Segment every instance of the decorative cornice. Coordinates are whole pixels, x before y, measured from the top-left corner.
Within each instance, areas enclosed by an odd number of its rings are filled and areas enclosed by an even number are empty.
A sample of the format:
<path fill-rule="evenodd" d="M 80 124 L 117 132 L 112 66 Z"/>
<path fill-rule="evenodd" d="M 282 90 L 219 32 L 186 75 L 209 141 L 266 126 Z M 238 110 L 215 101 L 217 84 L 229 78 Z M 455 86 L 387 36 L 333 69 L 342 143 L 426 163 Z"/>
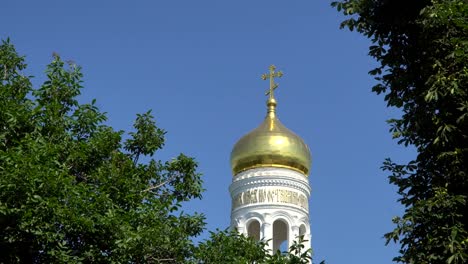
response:
<path fill-rule="evenodd" d="M 253 204 L 239 207 L 235 208 L 231 211 L 231 218 L 236 218 L 247 215 L 251 212 L 261 212 L 265 210 L 270 214 L 274 216 L 278 212 L 295 212 L 300 219 L 309 219 L 309 212 L 298 206 L 286 204 L 277 204 L 259 203 L 257 204 Z"/>
<path fill-rule="evenodd" d="M 298 180 L 299 181 L 303 181 L 308 183 L 308 177 L 305 175 L 294 170 L 289 169 L 285 168 L 270 167 L 270 168 L 263 167 L 261 168 L 256 168 L 248 170 L 241 172 L 238 174 L 233 178 L 233 182 L 235 182 L 246 178 L 264 176 L 278 176 L 280 175 L 284 177 L 294 178 Z"/>
<path fill-rule="evenodd" d="M 244 191 L 248 189 L 256 188 L 269 187 L 285 187 L 295 189 L 309 197 L 311 191 L 310 186 L 302 181 L 299 182 L 293 179 L 286 177 L 277 176 L 273 177 L 262 177 L 248 178 L 237 182 L 233 182 L 229 188 L 230 193 L 232 198 L 239 193 Z"/>

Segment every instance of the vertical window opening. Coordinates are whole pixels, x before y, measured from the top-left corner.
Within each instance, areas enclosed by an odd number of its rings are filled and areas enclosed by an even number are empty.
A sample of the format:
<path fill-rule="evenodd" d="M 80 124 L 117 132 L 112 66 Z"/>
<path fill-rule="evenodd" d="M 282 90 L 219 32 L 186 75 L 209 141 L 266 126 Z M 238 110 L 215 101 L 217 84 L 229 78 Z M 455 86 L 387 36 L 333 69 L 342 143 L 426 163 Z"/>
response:
<path fill-rule="evenodd" d="M 306 232 L 306 228 L 304 224 L 302 224 L 299 229 L 299 236 L 305 236 Z"/>
<path fill-rule="evenodd" d="M 287 251 L 289 243 L 288 238 L 288 225 L 285 221 L 281 220 L 276 220 L 273 224 L 273 253 L 274 253 L 279 250 L 282 251 Z"/>
<path fill-rule="evenodd" d="M 260 223 L 256 220 L 252 220 L 248 225 L 248 236 L 253 238 L 257 241 L 261 240 L 260 239 Z"/>

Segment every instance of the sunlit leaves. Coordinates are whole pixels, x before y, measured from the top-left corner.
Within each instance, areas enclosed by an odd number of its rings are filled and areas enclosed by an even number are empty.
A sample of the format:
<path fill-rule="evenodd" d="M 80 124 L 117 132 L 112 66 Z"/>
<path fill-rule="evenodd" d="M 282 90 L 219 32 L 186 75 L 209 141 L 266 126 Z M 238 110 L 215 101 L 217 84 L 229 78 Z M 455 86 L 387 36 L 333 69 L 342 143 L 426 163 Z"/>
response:
<path fill-rule="evenodd" d="M 381 64 L 369 72 L 378 83 L 371 89 L 378 94 L 383 94 L 388 106 L 400 108 L 402 112 L 401 117 L 389 120 L 390 131 L 399 144 L 414 146 L 418 154 L 415 159 L 406 165 L 399 165 L 387 160 L 383 168 L 391 173 L 389 180 L 399 188 L 400 201 L 406 208 L 404 215 L 395 219 L 396 229 L 386 235 L 387 239 L 401 243 L 400 255 L 394 260 L 406 263 L 466 263 L 468 254 L 467 239 L 468 207 L 466 202 L 468 195 L 468 72 L 467 68 L 468 56 L 468 2 L 461 0 L 384 1 L 364 0 L 346 0 L 332 4 L 336 9 L 350 17 L 340 25 L 356 31 L 370 38 L 372 44 L 369 48 L 369 54 Z"/>
<path fill-rule="evenodd" d="M 152 156 L 155 152 L 157 150 L 162 148 L 164 144 L 164 139 L 165 131 L 155 126 L 155 123 L 151 114 L 151 110 L 143 114 L 137 114 L 137 118 L 134 125 L 136 132 L 130 132 L 131 138 L 125 142 L 125 149 L 130 152 L 133 158 L 135 163 L 136 163 L 141 155 L 147 155 Z"/>
<path fill-rule="evenodd" d="M 224 230 L 224 231 L 217 230 L 216 232 L 210 232 L 210 238 L 200 243 L 198 247 L 195 251 L 195 259 L 190 263 L 199 263 L 203 264 L 216 263 L 226 263 L 243 264 L 247 263 L 268 264 L 307 264 L 312 262 L 312 249 L 304 250 L 304 243 L 308 241 L 298 236 L 286 252 L 282 252 L 278 251 L 274 253 L 270 252 L 267 248 L 267 244 L 272 242 L 271 240 L 265 241 L 256 241 L 252 238 L 240 234 L 235 231 Z M 321 264 L 326 263 L 322 260 Z"/>
<path fill-rule="evenodd" d="M 193 247 L 192 237 L 200 234 L 205 224 L 203 215 L 178 212 L 181 202 L 202 197 L 201 176 L 196 170 L 197 164 L 195 160 L 182 154 L 168 162 L 149 160 L 145 163 L 139 162 L 139 157 L 152 155 L 163 146 L 165 132 L 156 126 L 150 112 L 138 115 L 132 132 L 126 142 L 122 141 L 123 131 L 116 131 L 103 124 L 107 117 L 97 107 L 94 100 L 88 104 L 80 104 L 77 98 L 82 88 L 82 74 L 80 68 L 73 63 L 64 63 L 56 53 L 46 70 L 47 80 L 37 89 L 32 89 L 29 77 L 24 77 L 22 72 L 25 68 L 24 59 L 16 54 L 14 47 L 7 40 L 0 47 L 0 227 L 0 263 L 155 263 L 162 259 L 170 259 L 179 263 L 191 256 Z M 159 192 L 144 191 L 157 183 L 162 183 Z"/>

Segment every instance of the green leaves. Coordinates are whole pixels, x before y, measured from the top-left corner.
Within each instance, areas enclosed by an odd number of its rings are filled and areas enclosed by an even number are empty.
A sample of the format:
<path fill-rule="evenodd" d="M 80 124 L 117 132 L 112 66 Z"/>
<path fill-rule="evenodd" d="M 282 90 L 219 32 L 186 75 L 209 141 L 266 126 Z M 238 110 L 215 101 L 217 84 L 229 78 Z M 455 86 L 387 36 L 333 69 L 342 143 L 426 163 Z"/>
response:
<path fill-rule="evenodd" d="M 137 114 L 137 118 L 134 125 L 136 132 L 130 132 L 131 138 L 125 142 L 125 150 L 129 151 L 136 165 L 138 161 L 140 155 L 146 155 L 153 156 L 156 150 L 161 149 L 164 144 L 164 136 L 166 132 L 161 129 L 156 127 L 150 110 L 144 114 Z"/>
<path fill-rule="evenodd" d="M 468 235 L 463 223 L 463 215 L 461 211 L 466 204 L 465 196 L 451 196 L 446 188 L 438 188 L 434 190 L 434 196 L 424 200 L 417 201 L 407 210 L 402 218 L 397 217 L 392 221 L 398 226 L 391 232 L 386 234 L 387 244 L 392 240 L 397 241 L 401 239 L 402 243 L 409 246 L 407 250 L 410 251 L 394 260 L 407 263 L 429 263 L 443 261 L 457 263 L 464 263 L 468 256 L 466 252 L 467 246 L 463 241 Z M 419 241 L 414 242 L 407 238 L 400 236 L 409 233 L 414 233 L 422 235 Z M 439 254 L 426 254 L 429 252 L 436 252 Z"/>
<path fill-rule="evenodd" d="M 267 244 L 272 241 L 256 241 L 250 237 L 246 237 L 233 230 L 216 230 L 216 232 L 210 232 L 210 239 L 201 242 L 195 251 L 195 258 L 189 263 L 234 263 L 243 264 L 247 263 L 270 264 L 307 264 L 312 262 L 311 254 L 312 255 L 311 249 L 305 251 L 303 243 L 307 241 L 298 236 L 298 240 L 293 242 L 288 252 L 277 252 L 273 254 L 267 250 Z"/>
<path fill-rule="evenodd" d="M 388 106 L 401 108 L 402 116 L 388 121 L 391 127 L 390 131 L 400 144 L 414 146 L 418 153 L 414 160 L 405 165 L 399 165 L 387 160 L 382 167 L 391 173 L 388 180 L 399 188 L 400 200 L 406 209 L 402 218 L 395 218 L 396 229 L 385 235 L 387 240 L 401 243 L 400 256 L 396 257 L 395 261 L 407 263 L 466 263 L 468 251 L 466 244 L 467 238 L 468 208 L 466 200 L 468 199 L 468 123 L 467 119 L 468 85 L 467 63 L 468 55 L 468 3 L 462 0 L 402 1 L 345 0 L 331 4 L 339 11 L 353 16 L 341 24 L 351 30 L 357 27 L 357 31 L 370 38 L 372 44 L 369 48 L 369 55 L 375 58 L 381 65 L 368 72 L 375 77 L 377 84 L 371 89 L 378 94 L 384 94 Z"/>
<path fill-rule="evenodd" d="M 21 76 L 21 71 L 25 69 L 24 58 L 17 55 L 12 45 L 6 40 L 0 47 L 0 85 L 0 212 L 0 263 L 154 263 L 162 259 L 170 259 L 181 263 L 192 254 L 192 237 L 200 234 L 205 224 L 203 215 L 181 213 L 176 217 L 182 202 L 201 197 L 202 190 L 200 174 L 196 170 L 197 164 L 195 160 L 182 154 L 168 162 L 151 160 L 146 164 L 139 163 L 138 158 L 142 155 L 151 156 L 164 145 L 164 131 L 156 126 L 150 111 L 137 117 L 131 137 L 126 142 L 122 142 L 122 131 L 115 131 L 102 123 L 107 118 L 96 106 L 94 101 L 89 104 L 80 104 L 77 99 L 82 89 L 82 75 L 79 67 L 72 63 L 64 63 L 56 53 L 46 71 L 47 79 L 39 89 L 33 91 L 29 77 Z M 155 192 L 143 191 L 157 183 L 163 183 Z"/>

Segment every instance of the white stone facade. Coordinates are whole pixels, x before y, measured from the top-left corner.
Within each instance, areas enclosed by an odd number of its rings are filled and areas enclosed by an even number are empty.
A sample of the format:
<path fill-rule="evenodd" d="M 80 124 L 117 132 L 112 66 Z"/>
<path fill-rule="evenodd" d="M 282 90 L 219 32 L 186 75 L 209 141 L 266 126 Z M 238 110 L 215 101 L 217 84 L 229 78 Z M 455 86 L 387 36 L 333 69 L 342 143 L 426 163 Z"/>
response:
<path fill-rule="evenodd" d="M 304 235 L 304 239 L 309 241 L 305 243 L 305 250 L 310 249 L 311 233 L 310 228 L 308 203 L 311 190 L 307 176 L 294 170 L 285 168 L 265 167 L 243 171 L 233 177 L 233 181 L 229 188 L 232 200 L 231 223 L 231 228 L 236 228 L 239 232 L 253 237 L 257 239 L 270 240 L 268 247 L 273 252 L 286 246 L 289 248 L 293 241 L 300 235 Z"/>

